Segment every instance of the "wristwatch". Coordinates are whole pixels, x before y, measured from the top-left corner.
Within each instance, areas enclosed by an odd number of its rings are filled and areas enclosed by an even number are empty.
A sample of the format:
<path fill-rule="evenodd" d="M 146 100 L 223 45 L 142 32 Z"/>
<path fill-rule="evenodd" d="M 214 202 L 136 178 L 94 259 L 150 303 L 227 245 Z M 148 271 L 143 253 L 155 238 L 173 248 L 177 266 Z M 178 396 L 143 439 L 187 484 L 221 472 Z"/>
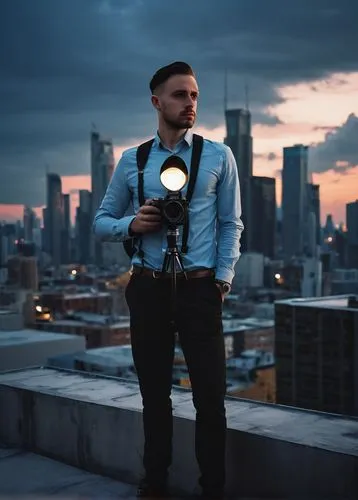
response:
<path fill-rule="evenodd" d="M 215 282 L 217 284 L 218 284 L 221 290 L 224 295 L 228 294 L 231 290 L 231 285 L 228 283 L 224 281 L 216 279 Z"/>

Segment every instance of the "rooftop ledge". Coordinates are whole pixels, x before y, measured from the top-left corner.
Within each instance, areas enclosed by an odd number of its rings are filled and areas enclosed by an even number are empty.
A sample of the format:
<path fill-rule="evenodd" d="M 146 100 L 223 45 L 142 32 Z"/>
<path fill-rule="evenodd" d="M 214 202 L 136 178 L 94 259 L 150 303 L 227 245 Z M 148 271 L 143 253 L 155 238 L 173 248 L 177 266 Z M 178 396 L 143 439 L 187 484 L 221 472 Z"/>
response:
<path fill-rule="evenodd" d="M 129 483 L 136 483 L 143 473 L 141 460 L 143 439 L 141 416 L 141 400 L 138 383 L 109 377 L 44 367 L 34 367 L 0 374 L 0 441 L 7 445 L 26 449 L 83 469 Z M 228 397 L 226 403 L 228 422 L 227 472 L 227 492 L 235 497 L 276 498 L 326 498 L 358 498 L 358 419 Z M 194 424 L 195 414 L 189 390 L 173 388 L 174 434 L 174 453 L 169 484 L 178 492 L 186 494 L 195 491 L 198 472 L 194 452 Z"/>

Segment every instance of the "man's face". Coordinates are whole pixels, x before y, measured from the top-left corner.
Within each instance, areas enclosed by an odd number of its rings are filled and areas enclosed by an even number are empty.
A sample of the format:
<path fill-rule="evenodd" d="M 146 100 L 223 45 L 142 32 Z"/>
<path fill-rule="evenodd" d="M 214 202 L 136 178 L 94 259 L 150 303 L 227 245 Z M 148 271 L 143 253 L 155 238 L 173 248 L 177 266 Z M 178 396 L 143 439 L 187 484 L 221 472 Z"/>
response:
<path fill-rule="evenodd" d="M 180 130 L 193 127 L 196 117 L 198 96 L 199 92 L 197 83 L 194 77 L 189 75 L 174 75 L 161 85 L 156 95 L 152 98 L 153 103 L 158 110 L 163 120 L 172 128 Z"/>

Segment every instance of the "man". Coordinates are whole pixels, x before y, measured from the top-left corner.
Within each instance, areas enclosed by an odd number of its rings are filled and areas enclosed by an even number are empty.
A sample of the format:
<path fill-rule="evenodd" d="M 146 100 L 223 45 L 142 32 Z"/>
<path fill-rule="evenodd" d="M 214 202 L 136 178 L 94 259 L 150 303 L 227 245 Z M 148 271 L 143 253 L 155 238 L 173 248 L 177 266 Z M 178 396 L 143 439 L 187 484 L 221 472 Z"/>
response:
<path fill-rule="evenodd" d="M 125 151 L 115 171 L 94 221 L 94 231 L 99 238 L 122 241 L 135 237 L 140 243 L 143 258 L 138 251 L 132 259 L 133 272 L 126 290 L 126 299 L 130 310 L 132 351 L 143 401 L 143 419 L 145 440 L 143 461 L 145 476 L 138 490 L 138 497 L 167 496 L 166 484 L 172 453 L 172 411 L 171 400 L 172 372 L 175 336 L 177 331 L 188 368 L 196 413 L 196 429 L 195 450 L 201 474 L 200 481 L 204 498 L 220 498 L 224 493 L 226 420 L 224 401 L 226 390 L 226 365 L 221 313 L 224 294 L 228 292 L 234 275 L 234 267 L 240 255 L 240 237 L 242 230 L 240 192 L 237 168 L 231 149 L 220 143 L 204 140 L 197 178 L 189 212 L 188 252 L 182 258 L 187 277 L 178 273 L 175 318 L 171 317 L 170 299 L 171 281 L 166 274 L 152 271 L 161 271 L 167 246 L 166 231 L 159 208 L 150 204 L 153 198 L 164 198 L 167 193 L 159 180 L 160 167 L 170 155 L 180 156 L 189 167 L 193 146 L 193 135 L 191 129 L 195 123 L 199 90 L 192 68 L 184 62 L 176 62 L 157 70 L 150 83 L 151 101 L 158 114 L 158 130 L 144 170 L 144 191 L 146 202 L 142 207 L 139 203 L 136 147 Z M 135 215 L 123 216 L 132 201 Z"/>

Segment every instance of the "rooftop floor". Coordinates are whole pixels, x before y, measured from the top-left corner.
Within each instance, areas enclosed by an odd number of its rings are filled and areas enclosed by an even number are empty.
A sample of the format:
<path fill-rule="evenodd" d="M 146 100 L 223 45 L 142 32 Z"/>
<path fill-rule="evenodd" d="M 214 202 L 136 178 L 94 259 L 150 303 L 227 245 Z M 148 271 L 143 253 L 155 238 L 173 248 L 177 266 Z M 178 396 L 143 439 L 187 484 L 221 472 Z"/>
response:
<path fill-rule="evenodd" d="M 117 498 L 130 499 L 135 498 L 135 486 L 123 483 L 110 478 L 90 473 L 46 457 L 19 449 L 9 448 L 0 444 L 0 498 L 10 498 L 42 499 L 55 496 L 64 500 L 85 499 L 94 499 Z"/>
<path fill-rule="evenodd" d="M 40 455 L 19 449 L 10 448 L 0 443 L 0 499 L 19 498 L 23 500 L 44 500 L 50 497 L 56 497 L 61 500 L 85 500 L 126 499 L 131 500 L 136 498 L 136 486 L 117 481 L 107 477 L 91 473 L 83 470 Z M 256 497 L 242 498 L 235 500 L 263 500 Z M 181 500 L 177 497 L 170 496 L 171 500 Z M 21 476 L 21 482 L 17 478 Z"/>

